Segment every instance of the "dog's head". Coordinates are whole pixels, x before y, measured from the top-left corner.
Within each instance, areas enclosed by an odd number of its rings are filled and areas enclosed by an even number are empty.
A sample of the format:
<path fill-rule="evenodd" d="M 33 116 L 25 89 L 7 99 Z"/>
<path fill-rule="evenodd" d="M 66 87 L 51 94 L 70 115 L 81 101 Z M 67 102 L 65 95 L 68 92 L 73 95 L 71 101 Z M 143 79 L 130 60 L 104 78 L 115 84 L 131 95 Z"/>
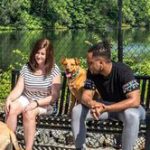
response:
<path fill-rule="evenodd" d="M 68 78 L 72 78 L 73 75 L 77 73 L 76 72 L 79 70 L 80 60 L 77 58 L 64 58 L 61 60 L 61 64 L 62 64 L 66 74 L 67 79 Z"/>

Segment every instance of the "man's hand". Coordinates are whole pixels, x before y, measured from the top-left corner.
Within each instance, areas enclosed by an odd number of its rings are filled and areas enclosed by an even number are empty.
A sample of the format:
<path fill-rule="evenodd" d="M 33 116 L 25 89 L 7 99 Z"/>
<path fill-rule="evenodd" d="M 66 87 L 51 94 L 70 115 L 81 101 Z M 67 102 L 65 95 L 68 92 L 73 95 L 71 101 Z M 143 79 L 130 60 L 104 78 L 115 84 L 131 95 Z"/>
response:
<path fill-rule="evenodd" d="M 92 115 L 94 119 L 98 120 L 99 118 L 101 113 L 104 112 L 105 109 L 105 105 L 101 103 L 98 102 L 94 103 L 94 104 L 90 110 Z"/>

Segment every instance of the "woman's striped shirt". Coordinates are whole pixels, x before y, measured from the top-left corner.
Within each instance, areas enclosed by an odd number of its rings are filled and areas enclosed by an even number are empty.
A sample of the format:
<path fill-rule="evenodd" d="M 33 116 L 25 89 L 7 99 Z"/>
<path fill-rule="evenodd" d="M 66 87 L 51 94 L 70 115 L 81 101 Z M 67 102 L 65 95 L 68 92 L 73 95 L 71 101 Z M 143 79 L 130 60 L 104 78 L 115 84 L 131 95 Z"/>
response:
<path fill-rule="evenodd" d="M 20 72 L 20 74 L 24 79 L 24 88 L 23 95 L 27 97 L 30 100 L 37 100 L 43 98 L 44 98 L 51 95 L 51 90 L 52 82 L 55 77 L 61 73 L 59 67 L 55 64 L 50 74 L 46 76 L 42 75 L 34 75 L 33 72 L 31 72 L 27 64 L 23 66 Z"/>

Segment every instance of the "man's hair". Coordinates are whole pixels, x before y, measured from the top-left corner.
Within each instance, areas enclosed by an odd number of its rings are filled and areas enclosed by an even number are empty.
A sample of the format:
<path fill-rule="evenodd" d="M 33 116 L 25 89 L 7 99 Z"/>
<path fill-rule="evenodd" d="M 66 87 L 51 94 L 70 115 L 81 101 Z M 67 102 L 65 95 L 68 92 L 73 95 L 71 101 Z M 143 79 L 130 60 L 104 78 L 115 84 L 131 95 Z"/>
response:
<path fill-rule="evenodd" d="M 104 41 L 100 42 L 98 44 L 94 45 L 88 49 L 88 52 L 92 52 L 94 58 L 95 57 L 102 57 L 109 61 L 111 60 L 111 44 L 107 41 Z"/>

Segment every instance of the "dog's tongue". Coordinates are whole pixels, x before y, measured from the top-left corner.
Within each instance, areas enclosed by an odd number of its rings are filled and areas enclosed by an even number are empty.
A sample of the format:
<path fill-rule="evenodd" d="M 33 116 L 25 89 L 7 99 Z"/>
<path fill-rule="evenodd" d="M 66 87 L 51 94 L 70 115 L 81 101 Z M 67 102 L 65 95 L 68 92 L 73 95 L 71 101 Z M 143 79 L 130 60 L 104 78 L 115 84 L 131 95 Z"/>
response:
<path fill-rule="evenodd" d="M 66 77 L 69 78 L 71 78 L 71 73 L 66 73 Z"/>

